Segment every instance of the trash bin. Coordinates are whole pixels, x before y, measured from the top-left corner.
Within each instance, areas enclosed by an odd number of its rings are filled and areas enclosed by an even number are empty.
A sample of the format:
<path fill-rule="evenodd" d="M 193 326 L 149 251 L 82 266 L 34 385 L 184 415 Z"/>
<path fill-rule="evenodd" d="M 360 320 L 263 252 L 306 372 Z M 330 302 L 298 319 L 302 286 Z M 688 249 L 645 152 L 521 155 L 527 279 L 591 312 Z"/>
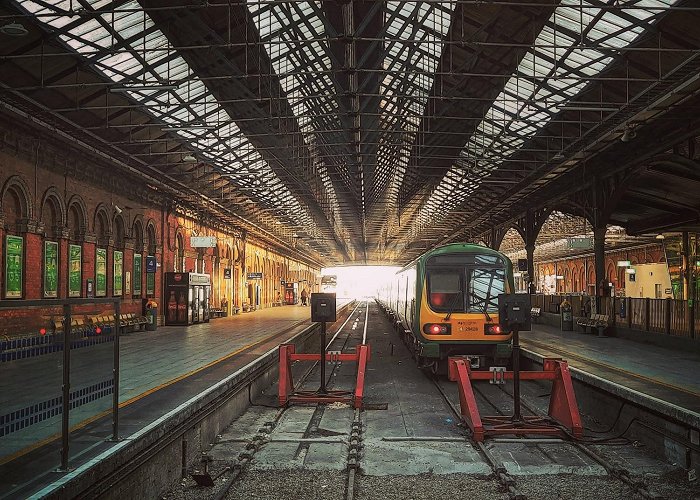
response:
<path fill-rule="evenodd" d="M 149 299 L 146 303 L 145 310 L 145 314 L 147 321 L 145 326 L 145 330 L 150 331 L 155 331 L 157 328 L 157 303 L 154 299 Z"/>
<path fill-rule="evenodd" d="M 564 301 L 560 305 L 560 311 L 561 331 L 573 331 L 573 318 L 572 307 L 568 300 L 564 299 Z"/>

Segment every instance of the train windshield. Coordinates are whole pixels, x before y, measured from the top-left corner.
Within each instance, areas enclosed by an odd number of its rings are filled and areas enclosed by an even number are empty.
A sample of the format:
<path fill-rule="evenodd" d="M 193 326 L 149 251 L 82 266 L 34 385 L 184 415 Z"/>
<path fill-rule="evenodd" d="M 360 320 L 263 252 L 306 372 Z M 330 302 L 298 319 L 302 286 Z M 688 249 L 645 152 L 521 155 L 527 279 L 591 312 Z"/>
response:
<path fill-rule="evenodd" d="M 428 300 L 432 310 L 439 312 L 465 313 L 496 312 L 498 295 L 505 292 L 505 269 L 500 267 L 488 268 L 478 268 L 467 265 L 458 267 L 453 264 L 446 266 L 429 262 L 427 268 L 427 284 Z"/>

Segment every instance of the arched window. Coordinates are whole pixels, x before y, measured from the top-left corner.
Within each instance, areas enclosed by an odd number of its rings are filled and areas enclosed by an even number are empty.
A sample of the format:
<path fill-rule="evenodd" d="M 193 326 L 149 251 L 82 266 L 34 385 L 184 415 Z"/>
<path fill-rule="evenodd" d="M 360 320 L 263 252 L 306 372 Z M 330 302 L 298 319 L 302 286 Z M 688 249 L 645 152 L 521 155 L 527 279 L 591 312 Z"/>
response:
<path fill-rule="evenodd" d="M 23 180 L 16 175 L 8 179 L 0 192 L 0 206 L 2 210 L 0 220 L 4 220 L 5 232 L 6 230 L 4 260 L 1 271 L 4 285 L 2 292 L 5 298 L 11 299 L 24 297 L 25 267 L 24 257 L 25 253 L 25 240 L 26 224 L 31 217 L 31 206 L 29 202 L 29 191 Z"/>
<path fill-rule="evenodd" d="M 44 227 L 44 232 L 45 238 L 43 246 L 42 277 L 42 287 L 43 291 L 42 296 L 48 298 L 54 298 L 58 297 L 59 270 L 62 266 L 60 259 L 59 245 L 57 240 L 64 237 L 64 223 L 63 219 L 64 211 L 62 202 L 59 194 L 54 188 L 50 188 L 45 195 L 42 204 L 40 217 Z"/>
<path fill-rule="evenodd" d="M 133 287 L 132 296 L 138 298 L 142 296 L 144 263 L 143 261 L 144 239 L 143 224 L 139 215 L 134 220 L 132 227 L 132 236 L 134 243 L 133 266 L 133 279 L 132 277 Z"/>

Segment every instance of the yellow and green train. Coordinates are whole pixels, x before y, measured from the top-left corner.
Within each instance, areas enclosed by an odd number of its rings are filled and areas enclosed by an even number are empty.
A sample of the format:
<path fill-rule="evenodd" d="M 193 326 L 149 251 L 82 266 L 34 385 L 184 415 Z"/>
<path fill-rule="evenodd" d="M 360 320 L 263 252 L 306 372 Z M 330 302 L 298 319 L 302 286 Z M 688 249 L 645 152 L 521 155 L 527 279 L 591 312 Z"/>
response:
<path fill-rule="evenodd" d="M 425 253 L 396 273 L 395 279 L 380 290 L 378 300 L 395 319 L 395 325 L 406 341 L 421 367 L 430 369 L 435 372 L 444 372 L 448 356 L 455 355 L 469 355 L 473 367 L 483 367 L 494 364 L 505 365 L 511 354 L 511 333 L 502 331 L 498 321 L 498 294 L 514 292 L 513 269 L 510 259 L 501 253 L 480 245 L 460 243 L 442 246 Z"/>

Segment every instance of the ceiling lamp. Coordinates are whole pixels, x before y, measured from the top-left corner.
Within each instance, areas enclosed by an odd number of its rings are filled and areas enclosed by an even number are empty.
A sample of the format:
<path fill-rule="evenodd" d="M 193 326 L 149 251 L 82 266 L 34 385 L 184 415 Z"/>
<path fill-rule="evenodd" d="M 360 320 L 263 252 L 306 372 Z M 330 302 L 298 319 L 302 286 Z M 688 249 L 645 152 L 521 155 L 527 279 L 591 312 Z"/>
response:
<path fill-rule="evenodd" d="M 636 132 L 632 127 L 628 126 L 627 125 L 620 139 L 622 142 L 627 143 L 631 141 L 636 138 Z"/>
<path fill-rule="evenodd" d="M 0 33 L 10 36 L 17 37 L 22 37 L 28 35 L 28 30 L 21 24 L 16 22 L 12 22 L 0 27 Z"/>
<path fill-rule="evenodd" d="M 182 161 L 185 162 L 196 162 L 197 160 L 195 156 L 190 153 L 191 154 L 186 154 L 186 155 L 182 157 Z"/>

